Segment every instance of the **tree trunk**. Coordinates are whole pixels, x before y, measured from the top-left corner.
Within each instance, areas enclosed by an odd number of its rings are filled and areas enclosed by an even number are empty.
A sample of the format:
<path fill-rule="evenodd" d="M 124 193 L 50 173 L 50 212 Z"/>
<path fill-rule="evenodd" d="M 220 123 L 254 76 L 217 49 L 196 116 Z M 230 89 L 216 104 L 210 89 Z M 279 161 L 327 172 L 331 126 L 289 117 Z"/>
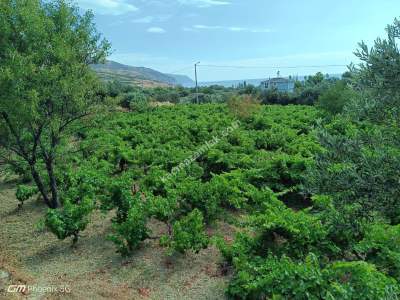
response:
<path fill-rule="evenodd" d="M 51 204 L 46 190 L 38 172 L 36 170 L 34 165 L 30 165 L 31 173 L 34 180 L 43 198 L 46 205 L 51 208 Z"/>
<path fill-rule="evenodd" d="M 48 174 L 50 183 L 50 187 L 52 196 L 51 201 L 51 208 L 55 209 L 59 207 L 60 206 L 58 194 L 58 189 L 56 180 L 54 172 L 53 163 L 53 159 L 51 158 L 47 159 L 46 160 L 46 167 Z"/>

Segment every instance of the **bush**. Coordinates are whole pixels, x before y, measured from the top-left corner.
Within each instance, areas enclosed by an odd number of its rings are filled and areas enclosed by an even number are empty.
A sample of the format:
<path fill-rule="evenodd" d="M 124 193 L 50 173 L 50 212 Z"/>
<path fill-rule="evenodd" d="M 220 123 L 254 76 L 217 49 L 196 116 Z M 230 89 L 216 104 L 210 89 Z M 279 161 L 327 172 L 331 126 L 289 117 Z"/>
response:
<path fill-rule="evenodd" d="M 234 96 L 230 98 L 227 102 L 227 105 L 230 112 L 236 117 L 240 119 L 247 119 L 257 112 L 261 109 L 261 107 L 258 101 L 251 96 L 247 95 L 243 95 L 245 96 Z"/>
<path fill-rule="evenodd" d="M 319 219 L 305 211 L 294 212 L 293 210 L 288 208 L 278 200 L 272 200 L 270 204 L 264 204 L 264 211 L 250 217 L 250 225 L 254 228 L 257 247 L 254 252 L 258 255 L 270 253 L 274 253 L 274 255 L 286 255 L 295 258 L 300 258 L 305 257 L 309 252 L 319 253 L 328 256 L 332 256 L 338 252 L 338 248 L 327 238 L 328 232 Z"/>
<path fill-rule="evenodd" d="M 199 210 L 195 209 L 184 217 L 174 223 L 173 226 L 172 232 L 170 236 L 163 236 L 160 241 L 161 245 L 169 247 L 169 252 L 171 253 L 174 251 L 184 254 L 187 251 L 191 250 L 197 253 L 201 250 L 207 248 L 209 241 L 207 236 L 204 231 L 204 221 L 202 213 Z"/>
<path fill-rule="evenodd" d="M 337 262 L 323 267 L 315 254 L 309 254 L 304 260 L 296 261 L 284 256 L 280 258 L 269 256 L 265 259 L 256 259 L 240 263 L 240 269 L 231 281 L 227 291 L 228 295 L 234 299 L 340 299 L 397 299 L 400 291 L 397 282 L 393 279 L 376 270 L 374 266 L 361 261 L 349 262 Z"/>
<path fill-rule="evenodd" d="M 340 207 L 336 206 L 333 200 L 330 196 L 319 195 L 315 195 L 312 197 L 313 205 L 313 212 L 323 223 L 328 233 L 327 238 L 337 245 L 341 250 L 343 254 L 346 251 L 353 251 L 352 247 L 361 239 L 364 233 L 367 220 L 359 217 L 360 206 L 356 204 L 341 205 Z"/>
<path fill-rule="evenodd" d="M 317 106 L 324 110 L 326 112 L 333 115 L 341 113 L 345 107 L 346 103 L 350 102 L 353 97 L 355 96 L 355 92 L 342 81 L 339 81 L 334 85 L 320 95 L 318 99 Z"/>
<path fill-rule="evenodd" d="M 134 250 L 138 248 L 143 241 L 149 238 L 150 230 L 147 228 L 148 216 L 147 210 L 143 203 L 139 200 L 132 204 L 127 213 L 123 221 L 118 221 L 114 220 L 112 226 L 113 230 L 113 234 L 110 235 L 109 238 L 117 247 L 117 252 L 124 256 L 127 256 L 132 254 Z"/>
<path fill-rule="evenodd" d="M 94 205 L 92 199 L 85 197 L 79 202 L 74 203 L 69 200 L 64 200 L 64 206 L 60 209 L 49 209 L 46 215 L 45 220 L 45 224 L 48 229 L 58 237 L 56 238 L 63 240 L 69 237 L 73 236 L 73 245 L 78 241 L 79 233 L 85 229 L 89 222 L 89 217 L 94 208 Z"/>
<path fill-rule="evenodd" d="M 169 191 L 169 197 L 173 197 L 179 199 L 178 206 L 178 215 L 185 215 L 189 213 L 195 209 L 199 210 L 202 214 L 202 218 L 204 218 L 206 222 L 209 222 L 216 219 L 216 218 L 221 211 L 221 206 L 220 208 L 221 201 L 218 197 L 214 190 L 209 190 L 210 184 L 200 182 L 188 179 L 178 183 L 176 189 Z"/>
<path fill-rule="evenodd" d="M 400 282 L 400 225 L 393 226 L 382 224 L 375 224 L 366 228 L 364 239 L 357 244 L 355 248 L 359 255 L 364 256 L 365 260 L 376 265 L 379 269 L 381 271 L 395 278 Z"/>
<path fill-rule="evenodd" d="M 395 138 L 384 128 L 369 123 L 357 124 L 355 128 L 350 120 L 342 120 L 343 126 L 335 126 L 333 131 L 331 127 L 320 128 L 317 132 L 320 142 L 325 150 L 317 155 L 315 163 L 306 176 L 306 189 L 311 194 L 319 194 L 332 196 L 336 209 L 352 206 L 355 218 L 372 221 L 378 216 L 385 218 L 394 225 L 400 221 L 400 203 L 397 199 L 400 192 L 398 181 L 400 174 L 400 149 L 395 144 Z"/>
<path fill-rule="evenodd" d="M 278 258 L 270 255 L 267 259 L 256 259 L 249 261 L 244 261 L 237 264 L 240 268 L 231 281 L 227 291 L 228 296 L 233 299 L 322 299 L 324 282 L 322 273 L 319 267 L 318 261 L 314 255 L 309 255 L 304 262 L 297 263 L 287 257 Z"/>
<path fill-rule="evenodd" d="M 398 283 L 395 280 L 376 270 L 375 266 L 362 261 L 354 261 L 352 262 L 336 262 L 328 266 L 323 272 L 326 288 L 325 295 L 331 299 L 397 299 L 400 295 L 400 291 Z"/>
<path fill-rule="evenodd" d="M 38 188 L 34 186 L 30 186 L 20 185 L 17 187 L 16 196 L 16 197 L 20 203 L 19 202 L 18 206 L 20 209 L 23 205 L 25 201 L 26 201 L 33 196 L 38 193 Z"/>
<path fill-rule="evenodd" d="M 134 91 L 136 92 L 131 92 L 123 95 L 122 97 L 121 104 L 122 107 L 128 108 L 133 111 L 138 112 L 142 112 L 146 111 L 149 107 L 149 103 L 148 99 L 145 94 L 139 91 Z"/>

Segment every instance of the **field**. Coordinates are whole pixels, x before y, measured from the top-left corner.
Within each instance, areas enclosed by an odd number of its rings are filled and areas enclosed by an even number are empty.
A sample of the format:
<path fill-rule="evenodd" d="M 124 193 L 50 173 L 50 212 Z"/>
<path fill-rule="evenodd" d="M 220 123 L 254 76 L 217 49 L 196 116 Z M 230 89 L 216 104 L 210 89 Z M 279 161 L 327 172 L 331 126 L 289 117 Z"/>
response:
<path fill-rule="evenodd" d="M 64 149 L 74 153 L 60 157 L 60 164 L 73 168 L 75 172 L 92 167 L 100 176 L 109 177 L 111 182 L 119 182 L 128 178 L 128 183 L 134 180 L 147 199 L 168 198 L 172 194 L 187 206 L 186 210 L 199 209 L 207 221 L 206 232 L 209 237 L 220 235 L 227 241 L 232 241 L 236 232 L 243 230 L 241 222 L 254 209 L 250 194 L 268 185 L 281 195 L 281 199 L 296 210 L 307 205 L 307 199 L 298 193 L 299 174 L 312 159 L 313 150 L 319 150 L 309 131 L 318 114 L 314 108 L 298 106 L 264 106 L 249 116 L 240 116 L 240 120 L 224 105 L 181 105 L 170 107 L 160 107 L 144 113 L 112 113 L 90 120 L 90 125 L 79 128 L 79 136 Z M 30 285 L 49 286 L 69 285 L 72 292 L 66 295 L 70 299 L 94 298 L 99 299 L 223 299 L 231 273 L 223 269 L 220 251 L 211 243 L 197 254 L 187 250 L 185 254 L 169 255 L 167 246 L 162 247 L 157 239 L 146 239 L 129 257 L 123 258 L 116 252 L 116 246 L 106 237 L 113 233 L 111 222 L 116 209 L 106 210 L 99 209 L 106 200 L 98 199 L 98 208 L 92 213 L 88 227 L 82 232 L 76 247 L 71 247 L 71 239 L 60 241 L 51 233 L 38 229 L 37 225 L 46 213 L 46 206 L 34 197 L 25 203 L 22 209 L 17 209 L 18 202 L 15 197 L 16 182 L 12 178 L 0 184 L 0 226 L 1 270 L 10 275 L 8 279 L 3 279 L 2 296 L 9 297 L 4 288 L 7 284 L 22 282 Z M 164 184 L 161 178 L 216 137 L 221 139 Z M 148 223 L 152 237 L 166 234 L 167 226 L 154 215 Z M 33 292 L 27 295 L 28 299 L 56 299 L 66 296 L 62 294 L 42 294 Z M 240 126 L 232 128 L 227 135 L 223 133 L 235 122 L 239 122 Z M 249 181 L 239 181 L 244 175 Z M 70 160 L 75 162 L 72 166 L 67 164 Z M 15 294 L 15 298 L 25 298 Z"/>
<path fill-rule="evenodd" d="M 107 60 L 113 56 L 113 46 L 96 28 L 96 23 L 106 21 L 66 0 L 5 0 L 0 5 L 0 299 L 230 299 L 241 300 L 400 299 L 400 82 L 400 20 L 396 19 L 386 27 L 386 35 L 371 42 L 360 42 L 354 53 L 357 59 L 339 79 L 325 74 L 325 68 L 301 81 L 295 79 L 293 92 L 244 83 L 234 87 L 210 86 L 187 88 L 175 84 L 193 85 L 192 79 L 182 75 L 165 74 L 143 67 L 131 67 Z M 167 34 L 175 34 L 172 24 L 147 29 L 146 34 L 163 33 L 141 41 L 131 27 L 167 22 L 169 18 L 147 17 L 142 25 L 117 13 L 114 17 L 130 22 L 131 47 L 116 43 L 128 61 L 148 61 L 160 66 L 189 67 L 189 53 L 182 55 L 172 50 L 178 43 Z M 245 38 L 267 32 L 245 28 L 227 27 L 221 26 L 193 26 L 182 38 L 199 36 L 218 33 L 241 45 L 223 56 L 226 60 L 244 63 Z M 127 1 L 84 1 L 122 10 L 135 11 L 159 1 L 138 1 L 137 7 Z M 175 1 L 180 8 L 171 18 L 178 25 L 175 17 L 187 15 L 181 9 L 194 5 L 209 11 L 217 4 L 226 4 L 230 1 Z M 245 67 L 198 64 L 200 79 L 208 72 L 210 77 L 223 76 L 216 68 L 241 72 Z M 205 60 L 216 62 L 221 53 L 197 49 Z M 125 37 L 116 26 L 110 33 L 112 40 Z M 154 47 L 157 36 L 164 47 Z M 267 69 L 251 61 L 252 68 Z M 219 46 L 206 40 L 203 46 Z M 240 6 L 225 5 L 223 11 Z M 233 39 L 231 35 L 242 35 L 243 39 Z M 333 40 L 332 49 L 340 44 Z M 271 45 L 285 50 L 283 45 Z"/>

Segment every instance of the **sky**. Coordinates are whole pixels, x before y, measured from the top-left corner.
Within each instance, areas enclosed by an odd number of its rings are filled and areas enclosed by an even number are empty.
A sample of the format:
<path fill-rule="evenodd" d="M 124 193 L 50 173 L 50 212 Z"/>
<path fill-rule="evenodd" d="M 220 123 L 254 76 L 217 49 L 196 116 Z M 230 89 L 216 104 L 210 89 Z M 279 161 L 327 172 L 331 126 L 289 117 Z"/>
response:
<path fill-rule="evenodd" d="M 395 17 L 400 17 L 400 0 L 306 0 L 302 1 L 290 0 L 121 0 L 76 0 L 77 4 L 84 10 L 90 9 L 94 12 L 97 28 L 112 44 L 113 52 L 109 59 L 128 65 L 149 67 L 165 73 L 178 73 L 194 77 L 194 63 L 200 62 L 198 71 L 199 81 L 209 81 L 264 78 L 276 75 L 279 70 L 281 76 L 296 75 L 309 75 L 319 71 L 332 74 L 340 73 L 346 70 L 346 65 L 357 60 L 353 53 L 362 39 L 371 45 L 378 36 L 384 36 L 386 24 L 392 23 Z"/>

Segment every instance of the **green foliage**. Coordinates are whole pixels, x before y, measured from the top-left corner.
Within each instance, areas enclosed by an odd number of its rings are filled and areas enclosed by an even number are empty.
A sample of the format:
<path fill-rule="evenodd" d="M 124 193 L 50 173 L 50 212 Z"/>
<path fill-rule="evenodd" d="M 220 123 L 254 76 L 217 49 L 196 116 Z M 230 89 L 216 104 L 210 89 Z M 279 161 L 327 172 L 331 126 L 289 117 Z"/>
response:
<path fill-rule="evenodd" d="M 148 110 L 149 108 L 149 103 L 148 99 L 144 93 L 140 91 L 136 91 L 134 92 L 130 92 L 122 96 L 121 106 L 127 108 L 131 109 L 132 111 L 139 112 L 144 112 Z"/>
<path fill-rule="evenodd" d="M 260 110 L 260 106 L 258 102 L 252 97 L 247 95 L 245 96 L 236 96 L 232 97 L 227 101 L 227 105 L 229 110 L 236 118 L 241 119 L 245 119 L 250 117 L 258 111 Z"/>
<path fill-rule="evenodd" d="M 321 94 L 325 92 L 339 80 L 335 78 L 331 78 L 327 75 L 324 76 L 322 73 L 319 72 L 313 76 L 309 76 L 305 78 L 304 82 L 296 81 L 295 84 L 295 89 L 293 93 L 283 92 L 279 92 L 278 90 L 274 89 L 263 90 L 260 95 L 261 102 L 264 104 L 274 104 L 287 105 L 291 104 L 306 105 L 314 105 L 317 101 Z"/>
<path fill-rule="evenodd" d="M 60 205 L 55 175 L 55 163 L 61 142 L 70 124 L 92 112 L 101 99 L 98 98 L 99 83 L 96 76 L 90 68 L 90 64 L 103 60 L 107 56 L 110 46 L 97 32 L 93 22 L 93 16 L 90 11 L 81 16 L 78 8 L 63 0 L 51 1 L 31 1 L 7 0 L 0 3 L 0 58 L 0 130 L 1 134 L 0 146 L 7 151 L 7 157 L 17 156 L 28 164 L 32 176 L 46 204 L 53 209 Z M 47 176 L 39 170 L 43 168 Z M 51 192 L 50 200 L 47 191 Z"/>
<path fill-rule="evenodd" d="M 186 180 L 177 184 L 176 190 L 171 191 L 171 197 L 173 194 L 175 198 L 179 199 L 179 211 L 181 215 L 185 215 L 195 209 L 199 210 L 204 215 L 207 222 L 215 219 L 220 211 L 221 200 L 216 193 L 214 189 L 210 190 L 211 183 L 203 184 L 200 182 L 193 180 Z"/>
<path fill-rule="evenodd" d="M 286 208 L 279 200 L 275 200 L 269 204 L 265 204 L 265 211 L 251 216 L 250 223 L 256 232 L 257 246 L 256 251 L 258 254 L 271 252 L 275 255 L 285 255 L 296 258 L 300 258 L 305 257 L 309 252 L 317 253 L 321 253 L 328 256 L 336 253 L 338 249 L 327 237 L 328 233 L 321 221 L 316 217 L 309 214 L 305 211 L 294 212 L 292 209 Z"/>
<path fill-rule="evenodd" d="M 231 281 L 227 292 L 231 299 L 316 299 L 322 298 L 324 278 L 314 255 L 309 255 L 306 259 L 304 263 L 297 263 L 286 257 L 278 258 L 272 256 L 265 259 L 244 263 L 240 270 Z"/>
<path fill-rule="evenodd" d="M 96 206 L 97 198 L 104 193 L 107 178 L 105 175 L 106 170 L 108 170 L 108 166 L 103 166 L 94 160 L 80 163 L 80 167 L 73 165 L 66 165 L 59 169 L 61 174 L 57 174 L 58 182 L 61 193 L 61 202 L 63 206 L 57 210 L 49 209 L 45 217 L 44 223 L 49 230 L 59 238 L 63 240 L 72 236 L 74 245 L 77 242 L 80 232 L 85 230 L 90 220 L 90 216 Z"/>
<path fill-rule="evenodd" d="M 337 245 L 343 251 L 351 251 L 354 244 L 361 239 L 365 230 L 365 226 L 367 222 L 364 218 L 360 218 L 358 213 L 360 209 L 360 206 L 356 204 L 352 204 L 336 206 L 331 196 L 315 195 L 312 198 L 314 206 L 313 207 L 313 212 L 323 223 L 328 233 L 327 238 Z"/>
<path fill-rule="evenodd" d="M 202 213 L 199 210 L 195 209 L 184 217 L 177 221 L 173 224 L 171 236 L 163 236 L 160 241 L 161 245 L 168 247 L 171 254 L 174 251 L 181 253 L 185 253 L 185 252 L 190 250 L 196 253 L 203 249 L 207 248 L 209 241 L 208 237 L 205 233 L 204 221 Z"/>
<path fill-rule="evenodd" d="M 396 200 L 400 188 L 398 184 L 400 161 L 400 150 L 395 137 L 397 130 L 393 127 L 385 127 L 368 122 L 357 123 L 345 117 L 335 118 L 328 124 L 318 129 L 317 133 L 320 143 L 326 149 L 317 155 L 315 165 L 307 175 L 307 190 L 313 194 L 322 194 L 332 196 L 336 207 L 346 207 L 353 206 L 353 217 L 360 219 L 374 219 L 378 214 L 393 223 L 398 223 L 400 215 L 400 203 Z"/>
<path fill-rule="evenodd" d="M 102 210 L 115 210 L 116 214 L 113 220 L 114 234 L 113 240 L 120 252 L 125 254 L 132 253 L 142 240 L 147 238 L 145 223 L 152 218 L 162 222 L 169 228 L 171 234 L 163 238 L 164 244 L 174 251 L 181 252 L 201 249 L 200 245 L 206 246 L 199 231 L 195 234 L 193 240 L 185 240 L 187 232 L 181 230 L 191 226 L 178 225 L 190 217 L 197 220 L 198 214 L 193 212 L 201 212 L 201 223 L 210 224 L 232 210 L 254 212 L 261 208 L 273 192 L 265 188 L 271 186 L 278 192 L 299 191 L 302 173 L 311 160 L 312 154 L 318 147 L 311 135 L 310 128 L 318 112 L 310 107 L 263 107 L 225 137 L 222 132 L 233 125 L 235 120 L 225 105 L 208 105 L 179 105 L 171 107 L 159 107 L 145 113 L 115 113 L 107 115 L 108 121 L 104 122 L 105 115 L 100 115 L 93 119 L 90 124 L 80 131 L 79 152 L 71 159 L 77 163 L 88 160 L 87 174 L 96 179 L 101 188 L 94 191 L 95 198 L 100 200 Z M 280 146 L 272 149 L 257 149 L 257 144 L 267 143 L 272 135 Z M 72 191 L 69 176 L 60 176 L 60 185 Z M 173 176 L 168 176 L 174 169 L 186 161 L 190 161 Z M 203 147 L 215 137 L 220 141 L 211 147 Z M 175 224 L 179 243 L 175 239 L 173 232 Z M 128 222 L 130 210 L 137 212 Z M 188 160 L 199 151 L 196 161 Z M 142 207 L 142 220 L 139 214 L 137 204 Z M 259 136 L 260 132 L 265 133 L 264 142 Z M 97 175 L 92 173 L 90 166 L 97 171 Z M 121 169 L 121 160 L 125 166 Z M 74 172 L 63 172 L 69 174 Z"/>
<path fill-rule="evenodd" d="M 79 233 L 85 229 L 89 222 L 89 217 L 94 208 L 93 200 L 88 197 L 86 197 L 78 202 L 73 202 L 70 200 L 65 199 L 63 207 L 60 209 L 49 209 L 45 217 L 45 225 L 51 232 L 57 236 L 57 238 L 63 240 L 67 238 L 72 236 L 74 245 L 78 241 Z"/>
<path fill-rule="evenodd" d="M 326 112 L 333 115 L 337 114 L 342 112 L 346 103 L 350 102 L 355 95 L 355 92 L 352 91 L 350 87 L 347 86 L 345 82 L 339 81 L 319 96 L 318 100 L 317 105 Z"/>
<path fill-rule="evenodd" d="M 359 44 L 359 48 L 355 53 L 362 63 L 357 67 L 353 66 L 352 71 L 354 72 L 355 84 L 364 92 L 363 97 L 352 103 L 347 112 L 357 118 L 367 118 L 378 122 L 389 123 L 393 121 L 399 125 L 399 107 L 400 95 L 398 87 L 399 83 L 399 79 L 397 75 L 400 69 L 400 51 L 398 45 L 398 40 L 400 37 L 400 20 L 395 19 L 393 23 L 388 25 L 386 29 L 387 33 L 387 38 L 379 38 L 375 40 L 374 45 L 370 48 L 363 42 Z"/>
<path fill-rule="evenodd" d="M 368 227 L 365 231 L 365 237 L 355 247 L 356 250 L 360 255 L 365 256 L 365 260 L 377 266 L 379 270 L 395 278 L 399 281 L 400 279 L 400 225 L 393 226 L 382 224 L 375 224 Z"/>
<path fill-rule="evenodd" d="M 375 266 L 362 261 L 354 261 L 352 262 L 336 262 L 328 266 L 324 271 L 324 276 L 327 284 L 326 291 L 326 295 L 332 299 L 397 299 L 400 294 L 399 284 L 395 280 L 376 270 Z"/>
<path fill-rule="evenodd" d="M 33 196 L 38 193 L 38 191 L 37 187 L 27 186 L 23 185 L 19 185 L 17 188 L 16 193 L 16 197 L 20 203 L 20 204 L 17 206 L 22 207 L 25 201 L 26 201 Z"/>
<path fill-rule="evenodd" d="M 140 246 L 141 242 L 145 240 L 149 237 L 150 231 L 147 227 L 148 217 L 148 213 L 144 204 L 137 198 L 133 199 L 134 203 L 132 203 L 127 211 L 126 215 L 123 220 L 117 220 L 113 222 L 113 233 L 108 237 L 117 247 L 117 252 L 124 256 L 131 255 L 135 249 L 136 249 Z"/>
<path fill-rule="evenodd" d="M 361 261 L 349 262 L 337 262 L 323 266 L 314 254 L 310 254 L 302 261 L 296 261 L 285 256 L 278 258 L 270 255 L 265 259 L 255 259 L 243 265 L 240 270 L 231 281 L 228 290 L 228 295 L 234 299 L 263 299 L 267 298 L 276 299 L 387 299 L 395 299 L 399 296 L 400 290 L 396 281 L 380 272 L 372 265 Z"/>

